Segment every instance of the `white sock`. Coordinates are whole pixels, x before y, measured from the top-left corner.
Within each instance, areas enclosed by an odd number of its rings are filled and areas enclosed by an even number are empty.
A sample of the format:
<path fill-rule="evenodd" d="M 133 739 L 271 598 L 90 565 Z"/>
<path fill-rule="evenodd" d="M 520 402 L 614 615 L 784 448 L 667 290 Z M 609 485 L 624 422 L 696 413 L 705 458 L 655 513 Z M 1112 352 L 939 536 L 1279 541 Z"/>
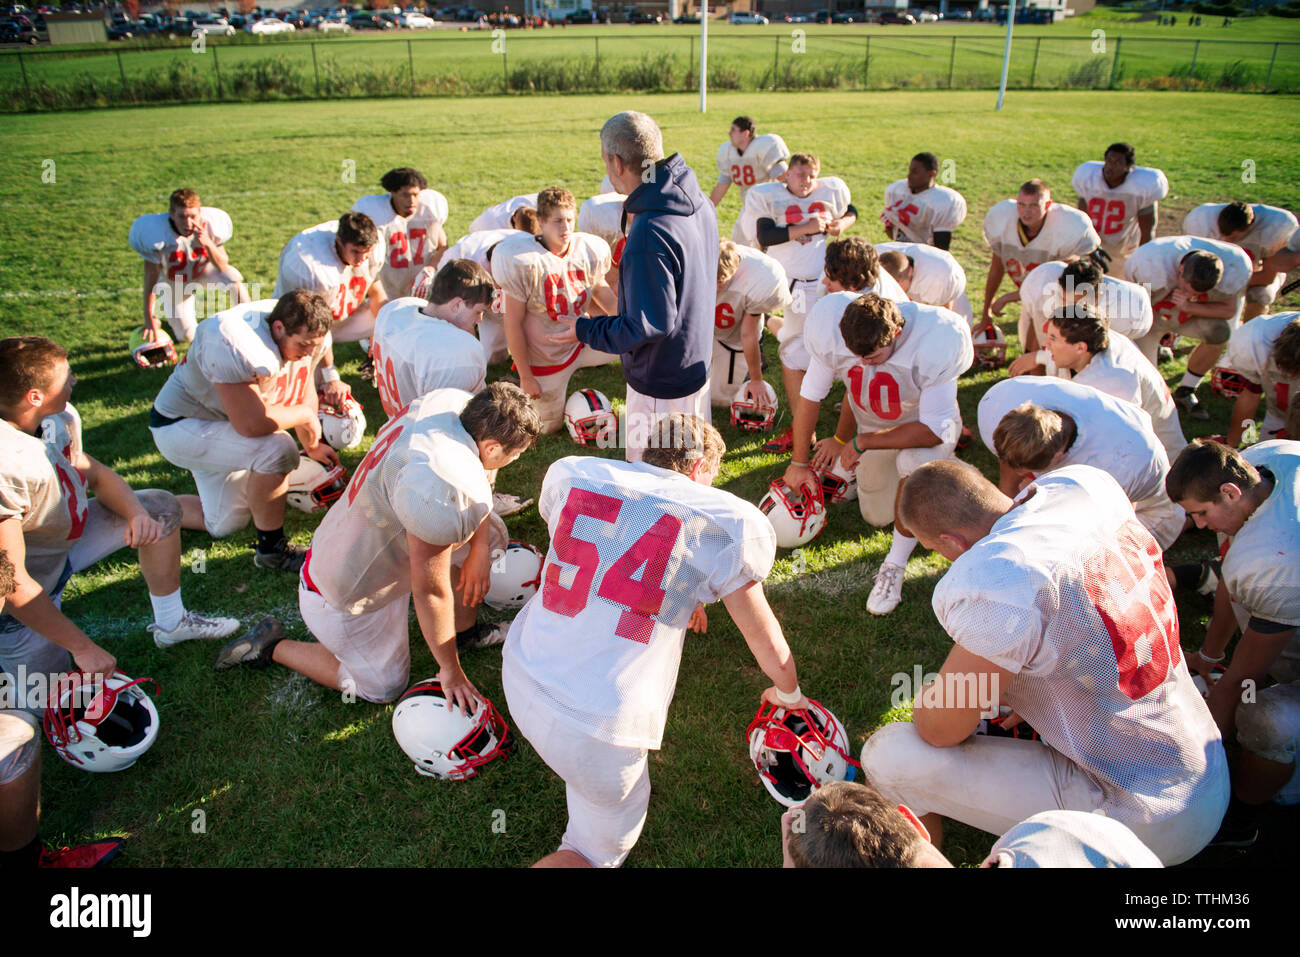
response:
<path fill-rule="evenodd" d="M 155 621 L 164 631 L 172 631 L 179 625 L 186 614 L 180 588 L 171 594 L 164 596 L 149 595 L 153 609 Z"/>
<path fill-rule="evenodd" d="M 907 561 L 915 547 L 917 543 L 917 539 L 904 536 L 894 530 L 891 548 L 884 562 L 895 564 L 905 568 Z"/>
<path fill-rule="evenodd" d="M 1198 387 L 1203 378 L 1203 374 L 1188 372 L 1182 377 L 1181 386 L 1190 388 L 1194 390 Z"/>

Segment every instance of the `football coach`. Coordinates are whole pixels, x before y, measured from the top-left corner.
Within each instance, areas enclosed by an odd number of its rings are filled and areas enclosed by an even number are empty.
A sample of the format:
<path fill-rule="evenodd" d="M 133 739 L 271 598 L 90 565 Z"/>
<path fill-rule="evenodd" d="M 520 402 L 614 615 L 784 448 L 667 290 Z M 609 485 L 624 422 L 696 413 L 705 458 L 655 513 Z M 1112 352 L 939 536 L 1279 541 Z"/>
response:
<path fill-rule="evenodd" d="M 624 196 L 623 229 L 627 237 L 618 275 L 618 316 L 585 316 L 568 322 L 571 329 L 555 337 L 559 341 L 580 341 L 597 350 L 620 354 L 626 382 L 626 458 L 638 462 L 659 419 L 675 411 L 711 420 L 709 381 L 716 296 L 719 244 L 715 209 L 679 153 L 664 158 L 661 133 L 651 116 L 629 110 L 611 117 L 601 130 L 601 154 L 611 184 Z"/>

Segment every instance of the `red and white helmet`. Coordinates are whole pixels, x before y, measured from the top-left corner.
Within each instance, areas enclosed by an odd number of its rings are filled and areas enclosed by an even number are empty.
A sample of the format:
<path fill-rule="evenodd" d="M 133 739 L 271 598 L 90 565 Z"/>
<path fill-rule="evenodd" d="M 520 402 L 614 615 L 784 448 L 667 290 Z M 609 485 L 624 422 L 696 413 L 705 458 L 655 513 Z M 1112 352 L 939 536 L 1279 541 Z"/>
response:
<path fill-rule="evenodd" d="M 761 383 L 768 400 L 766 408 L 745 397 L 745 387 L 746 379 L 737 391 L 737 398 L 730 404 L 730 422 L 732 426 L 749 432 L 765 431 L 774 427 L 778 406 L 777 396 L 773 387 L 765 381 Z"/>
<path fill-rule="evenodd" d="M 584 446 L 597 442 L 608 444 L 617 432 L 618 420 L 612 409 L 610 401 L 604 394 L 594 389 L 583 389 L 574 392 L 567 400 L 564 415 L 567 428 L 574 441 Z"/>
<path fill-rule="evenodd" d="M 791 807 L 803 802 L 818 788 L 833 781 L 853 781 L 859 764 L 848 754 L 848 738 L 842 725 L 830 711 L 818 702 L 810 699 L 807 710 L 787 710 L 764 702 L 746 730 L 750 757 L 766 789 L 781 804 Z"/>
<path fill-rule="evenodd" d="M 174 344 L 167 332 L 161 328 L 157 330 L 155 342 L 144 341 L 142 329 L 136 328 L 129 339 L 129 350 L 135 365 L 141 368 L 156 368 L 175 364 L 177 360 Z"/>
<path fill-rule="evenodd" d="M 837 454 L 829 468 L 819 473 L 823 499 L 827 505 L 856 500 L 858 496 L 856 469 L 845 468 Z"/>
<path fill-rule="evenodd" d="M 1007 342 L 1004 334 L 996 324 L 991 323 L 972 330 L 972 343 L 974 348 L 976 366 L 981 369 L 996 369 L 1005 364 L 1007 347 Z"/>
<path fill-rule="evenodd" d="M 480 767 L 498 757 L 506 760 L 514 745 L 513 736 L 497 709 L 484 697 L 469 715 L 462 714 L 458 707 L 449 704 L 437 679 L 427 679 L 411 686 L 398 700 L 392 718 L 393 733 L 399 745 L 421 775 L 442 779 L 463 780 L 475 775 Z"/>
<path fill-rule="evenodd" d="M 289 474 L 288 505 L 309 514 L 323 512 L 344 493 L 347 478 L 346 471 L 340 466 L 329 468 L 305 455 L 300 455 L 299 465 Z"/>
<path fill-rule="evenodd" d="M 98 686 L 66 680 L 54 692 L 58 700 L 46 708 L 43 721 L 46 737 L 62 758 L 72 765 L 91 772 L 111 772 L 129 768 L 153 745 L 158 733 L 159 717 L 154 704 L 141 686 L 146 682 L 158 686 L 151 678 L 131 679 L 118 671 Z"/>
<path fill-rule="evenodd" d="M 827 516 L 820 483 L 814 486 L 803 486 L 800 490 L 801 499 L 791 499 L 790 489 L 779 479 L 771 483 L 771 487 L 758 504 L 760 511 L 767 516 L 774 529 L 778 547 L 787 548 L 799 547 L 813 540 L 825 526 Z"/>
<path fill-rule="evenodd" d="M 336 450 L 353 449 L 360 445 L 365 431 L 366 421 L 361 404 L 349 393 L 344 399 L 341 408 L 328 404 L 323 395 L 318 395 L 318 416 L 321 424 L 324 440 Z"/>
<path fill-rule="evenodd" d="M 499 610 L 522 607 L 537 591 L 540 584 L 544 557 L 543 553 L 528 543 L 511 541 L 504 552 L 491 563 L 490 584 L 484 600 L 490 607 Z"/>
<path fill-rule="evenodd" d="M 1249 383 L 1241 373 L 1228 367 L 1216 366 L 1212 372 L 1211 386 L 1214 392 L 1228 399 L 1236 399 L 1245 391 Z"/>

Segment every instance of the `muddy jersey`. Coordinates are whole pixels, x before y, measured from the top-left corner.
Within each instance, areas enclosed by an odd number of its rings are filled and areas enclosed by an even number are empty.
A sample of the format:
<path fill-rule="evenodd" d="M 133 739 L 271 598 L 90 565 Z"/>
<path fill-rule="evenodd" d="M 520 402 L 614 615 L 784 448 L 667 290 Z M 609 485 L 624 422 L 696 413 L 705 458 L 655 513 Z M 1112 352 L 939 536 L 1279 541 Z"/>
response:
<path fill-rule="evenodd" d="M 374 363 L 377 388 L 385 414 L 390 418 L 418 397 L 439 389 L 457 389 L 474 394 L 485 386 L 486 363 L 478 337 L 443 320 L 423 313 L 427 301 L 414 297 L 404 297 L 386 303 L 377 316 L 370 354 Z"/>
<path fill-rule="evenodd" d="M 905 178 L 890 184 L 885 191 L 884 208 L 880 217 L 883 223 L 894 225 L 895 240 L 934 245 L 934 232 L 953 232 L 967 216 L 967 204 L 961 194 L 947 186 L 935 185 L 913 194 Z"/>
<path fill-rule="evenodd" d="M 740 262 L 734 274 L 718 292 L 715 310 L 714 339 L 734 350 L 742 350 L 742 319 L 745 314 L 766 315 L 785 308 L 791 301 L 788 281 L 779 262 L 752 248 L 737 246 Z"/>
<path fill-rule="evenodd" d="M 447 222 L 449 214 L 447 199 L 436 190 L 424 189 L 418 193 L 415 207 L 409 217 L 400 217 L 393 208 L 390 194 L 385 193 L 360 197 L 353 206 L 352 211 L 366 214 L 378 228 L 384 250 L 384 260 L 379 280 L 389 299 L 407 295 L 416 276 L 424 267 L 432 265 L 437 248 L 437 238 Z"/>
<path fill-rule="evenodd" d="M 159 280 L 187 282 L 194 280 L 212 264 L 208 252 L 195 236 L 183 236 L 176 232 L 168 213 L 144 214 L 135 220 L 130 228 L 128 240 L 130 247 L 146 261 L 163 267 Z M 221 209 L 203 206 L 201 210 L 202 220 L 208 227 L 218 245 L 223 245 L 229 241 L 234 231 L 229 215 Z"/>
<path fill-rule="evenodd" d="M 384 264 L 385 248 L 382 242 L 376 243 L 364 260 L 357 266 L 346 265 L 336 253 L 337 221 L 330 221 L 301 232 L 287 243 L 281 252 L 274 297 L 278 298 L 298 288 L 320 293 L 329 302 L 335 323 L 346 320 L 359 306 L 380 274 Z"/>
<path fill-rule="evenodd" d="M 985 217 L 983 230 L 985 240 L 992 252 L 1001 259 L 1009 278 L 1019 288 L 1031 271 L 1041 264 L 1055 260 L 1070 260 L 1087 255 L 1100 246 L 1100 240 L 1087 215 L 1081 211 L 1055 202 L 1049 203 L 1040 232 L 1027 243 L 1022 243 L 1016 200 L 1008 199 L 995 204 Z"/>
<path fill-rule="evenodd" d="M 832 219 L 843 218 L 851 201 L 848 186 L 839 177 L 820 177 L 808 197 L 798 198 L 782 183 L 770 183 L 754 187 L 745 198 L 745 213 L 752 215 L 755 222 L 764 218 L 772 219 L 777 227 L 798 225 L 807 221 L 817 212 L 823 212 Z M 814 234 L 769 247 L 764 251 L 781 264 L 790 280 L 818 280 L 823 272 L 827 234 Z"/>
<path fill-rule="evenodd" d="M 1089 161 L 1080 165 L 1073 174 L 1072 187 L 1087 207 L 1087 214 L 1101 239 L 1103 249 L 1114 257 L 1125 258 L 1138 247 L 1142 235 L 1137 214 L 1167 197 L 1169 188 L 1165 174 L 1159 169 L 1137 166 L 1130 169 L 1125 179 L 1118 186 L 1110 187 L 1103 176 L 1103 161 Z"/>

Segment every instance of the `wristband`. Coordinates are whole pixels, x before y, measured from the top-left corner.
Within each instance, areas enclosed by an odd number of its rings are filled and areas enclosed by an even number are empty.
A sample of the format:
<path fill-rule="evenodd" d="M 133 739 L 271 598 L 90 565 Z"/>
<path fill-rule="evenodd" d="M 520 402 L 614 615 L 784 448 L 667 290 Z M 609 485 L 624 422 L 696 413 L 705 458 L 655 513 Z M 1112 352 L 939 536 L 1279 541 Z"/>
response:
<path fill-rule="evenodd" d="M 321 380 L 325 383 L 340 381 L 340 375 L 334 366 L 322 366 L 320 369 Z"/>
<path fill-rule="evenodd" d="M 1197 655 L 1203 660 L 1208 663 L 1215 664 L 1225 661 L 1226 653 L 1217 657 L 1211 657 L 1206 655 L 1203 650 L 1198 650 Z"/>
<path fill-rule="evenodd" d="M 802 467 L 806 468 L 810 466 L 808 462 L 797 462 L 792 460 L 790 463 L 791 466 Z"/>
<path fill-rule="evenodd" d="M 1051 352 L 1047 348 L 1039 349 L 1035 356 L 1038 364 L 1051 367 L 1052 363 Z"/>
<path fill-rule="evenodd" d="M 852 440 L 852 447 L 854 451 L 860 454 L 864 454 L 865 450 L 858 447 L 857 439 L 857 435 L 855 434 Z"/>
<path fill-rule="evenodd" d="M 798 703 L 803 697 L 798 684 L 794 691 L 788 694 L 781 691 L 778 687 L 776 690 L 776 695 L 779 702 L 784 706 L 788 708 Z"/>
<path fill-rule="evenodd" d="M 832 437 L 841 447 L 847 444 L 846 440 L 841 439 L 836 435 L 833 434 Z"/>

